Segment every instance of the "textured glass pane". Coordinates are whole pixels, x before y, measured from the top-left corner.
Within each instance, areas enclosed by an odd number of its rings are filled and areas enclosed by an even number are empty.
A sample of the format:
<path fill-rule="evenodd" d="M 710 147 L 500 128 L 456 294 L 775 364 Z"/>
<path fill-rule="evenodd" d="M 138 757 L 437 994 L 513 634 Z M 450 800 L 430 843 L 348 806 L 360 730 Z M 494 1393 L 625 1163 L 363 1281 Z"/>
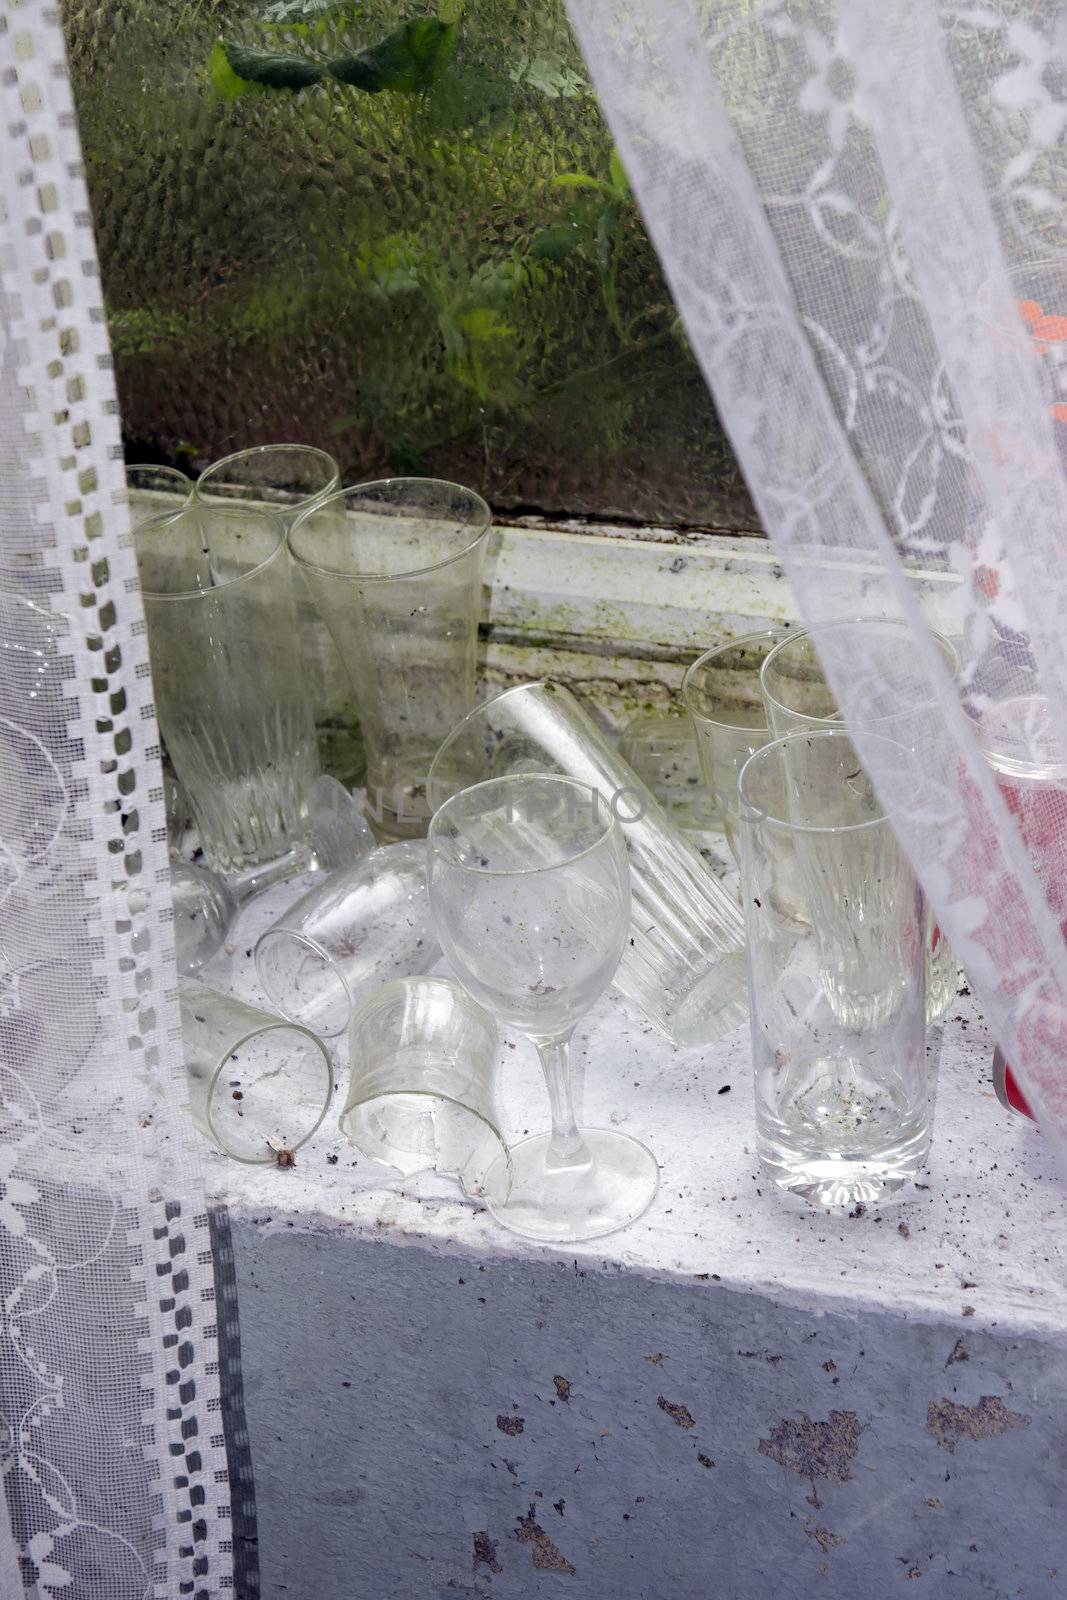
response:
<path fill-rule="evenodd" d="M 220 0 L 69 0 L 65 14 L 129 452 L 197 466 L 243 445 L 286 437 L 331 448 L 349 479 L 417 470 L 481 486 L 497 505 L 751 528 L 755 516 L 690 353 L 558 0 L 471 0 L 449 33 L 428 0 L 426 26 L 367 56 L 414 15 L 397 0 L 328 8 L 321 0 L 259 0 L 251 8 Z M 241 86 L 229 63 L 257 73 L 236 51 L 211 53 L 218 39 L 291 57 L 274 74 L 321 78 L 302 88 Z M 356 58 L 345 84 L 323 68 L 329 60 Z M 283 27 L 263 19 L 285 14 L 306 20 Z"/>

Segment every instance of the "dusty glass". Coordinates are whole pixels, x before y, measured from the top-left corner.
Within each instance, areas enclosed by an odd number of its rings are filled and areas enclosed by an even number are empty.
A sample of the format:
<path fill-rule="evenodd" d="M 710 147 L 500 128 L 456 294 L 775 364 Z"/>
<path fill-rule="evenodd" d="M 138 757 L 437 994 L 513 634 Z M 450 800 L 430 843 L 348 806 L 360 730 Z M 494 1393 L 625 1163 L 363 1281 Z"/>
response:
<path fill-rule="evenodd" d="M 814 730 L 767 744 L 746 762 L 739 779 L 743 902 L 746 922 L 757 1134 L 760 1159 L 778 1186 L 824 1206 L 875 1201 L 915 1176 L 925 1161 L 930 1141 L 930 1093 L 925 1046 L 925 907 L 916 879 L 844 730 Z M 917 766 L 907 749 L 892 747 L 900 764 Z"/>
<path fill-rule="evenodd" d="M 760 689 L 760 670 L 768 654 L 787 636 L 783 629 L 769 629 L 748 634 L 704 652 L 689 668 L 683 678 L 682 697 L 695 731 L 704 782 L 715 803 L 716 812 L 735 860 L 739 858 L 737 787 L 738 772 L 750 755 L 772 738 Z"/>
<path fill-rule="evenodd" d="M 558 772 L 596 789 L 609 813 L 618 816 L 629 857 L 634 908 L 633 927 L 614 980 L 618 988 L 674 1043 L 683 1047 L 709 1043 L 744 1020 L 743 922 L 737 904 L 715 879 L 694 844 L 675 825 L 640 778 L 609 743 L 569 690 L 549 681 L 512 688 L 477 707 L 444 741 L 431 769 L 431 795 L 435 801 L 477 781 L 514 772 Z"/>
<path fill-rule="evenodd" d="M 609 985 L 630 932 L 629 870 L 622 830 L 594 788 L 556 775 L 517 774 L 479 784 L 453 797 L 436 812 L 429 831 L 429 880 L 431 904 L 440 942 L 456 974 L 474 998 L 536 1045 L 549 1091 L 552 1132 L 523 1139 L 511 1152 L 513 1183 L 507 1206 L 488 1201 L 494 1217 L 510 1230 L 545 1241 L 570 1242 L 614 1232 L 639 1216 L 653 1200 L 658 1183 L 658 1163 L 643 1144 L 615 1130 L 580 1128 L 576 1124 L 570 1091 L 569 1046 L 574 1027 Z"/>
<path fill-rule="evenodd" d="M 382 839 L 424 836 L 430 815 L 426 786 L 430 765 L 443 733 L 470 709 L 474 699 L 478 623 L 482 607 L 482 571 L 491 514 L 483 499 L 471 490 L 430 479 L 395 479 L 339 491 L 297 519 L 290 533 L 290 548 L 341 655 L 352 684 L 366 751 L 367 812 Z"/>
<path fill-rule="evenodd" d="M 186 509 L 142 524 L 134 534 L 146 615 L 157 715 L 170 757 L 193 814 L 208 864 L 218 872 L 258 880 L 304 853 L 308 790 L 317 773 L 315 734 L 301 670 L 294 601 L 282 522 L 271 512 L 242 505 L 208 506 L 195 502 Z"/>
<path fill-rule="evenodd" d="M 170 864 L 170 882 L 174 924 L 175 958 L 179 974 L 191 975 L 200 970 L 222 946 L 236 913 L 237 901 L 223 878 L 206 868 L 173 858 Z"/>
<path fill-rule="evenodd" d="M 131 525 L 136 526 L 151 518 L 176 509 L 180 503 L 188 500 L 193 492 L 193 484 L 186 474 L 178 469 L 166 466 L 149 464 L 128 464 L 125 469 Z"/>
<path fill-rule="evenodd" d="M 326 1047 L 308 1030 L 262 1011 L 187 977 L 179 985 L 183 1045 L 188 1078 L 190 1111 L 199 1128 L 224 1154 L 248 1164 L 289 1163 L 293 1154 L 314 1134 L 328 1111 L 333 1091 L 333 1067 Z"/>
<path fill-rule="evenodd" d="M 362 1153 L 409 1176 L 428 1169 L 456 1179 L 465 1193 L 481 1197 L 492 1194 L 497 1204 L 507 1204 L 512 1173 L 495 1094 L 500 1038 L 494 1019 L 457 984 L 438 977 L 406 977 L 386 984 L 367 997 L 354 1012 L 349 1032 L 350 1087 L 339 1124 L 342 1132 Z M 495 1188 L 488 1187 L 491 1171 Z"/>
<path fill-rule="evenodd" d="M 388 979 L 427 972 L 441 955 L 431 919 L 426 884 L 426 847 L 421 841 L 407 841 L 377 848 L 347 868 L 328 874 L 260 936 L 255 948 L 256 975 L 268 999 L 279 1012 L 329 1038 L 344 1032 L 354 1004 L 376 985 Z"/>
<path fill-rule="evenodd" d="M 913 748 L 919 718 L 941 715 L 935 702 L 931 702 L 928 676 L 915 665 L 911 630 L 900 622 L 869 619 L 828 625 L 838 635 L 856 635 L 856 660 L 867 654 L 874 662 L 892 711 L 870 723 L 871 730 L 908 748 Z M 841 715 L 833 693 L 823 674 L 816 648 L 817 637 L 828 630 L 791 632 L 766 658 L 759 677 L 769 723 L 779 737 L 798 730 L 841 727 Z M 954 953 L 928 906 L 926 998 L 928 1024 L 941 1020 L 958 993 L 959 969 Z M 933 629 L 933 638 L 952 677 L 959 675 L 959 660 L 955 647 L 945 636 Z"/>

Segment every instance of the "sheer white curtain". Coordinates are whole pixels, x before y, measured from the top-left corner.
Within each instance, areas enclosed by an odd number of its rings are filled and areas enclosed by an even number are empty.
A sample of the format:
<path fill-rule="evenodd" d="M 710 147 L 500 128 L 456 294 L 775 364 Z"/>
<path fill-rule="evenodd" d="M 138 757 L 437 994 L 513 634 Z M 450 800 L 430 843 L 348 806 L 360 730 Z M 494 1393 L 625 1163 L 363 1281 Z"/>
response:
<path fill-rule="evenodd" d="M 863 731 L 892 707 L 873 658 L 826 633 L 822 663 L 933 904 L 1047 1133 L 1067 1152 L 1067 649 L 1067 9 L 1045 0 L 568 0 L 583 50 L 691 340 L 807 623 L 881 617 L 904 623 L 930 708 L 912 731 L 927 781 L 919 794 Z M 962 662 L 954 682 L 930 632 L 932 622 L 954 637 Z"/>
<path fill-rule="evenodd" d="M 0 0 L 0 1474 L 0 1594 L 4 1600 L 182 1600 L 231 1593 L 229 1494 L 219 1404 L 213 1275 L 203 1189 L 183 1099 L 162 789 L 142 612 L 129 533 L 118 419 L 91 227 L 57 10 L 39 0 Z"/>

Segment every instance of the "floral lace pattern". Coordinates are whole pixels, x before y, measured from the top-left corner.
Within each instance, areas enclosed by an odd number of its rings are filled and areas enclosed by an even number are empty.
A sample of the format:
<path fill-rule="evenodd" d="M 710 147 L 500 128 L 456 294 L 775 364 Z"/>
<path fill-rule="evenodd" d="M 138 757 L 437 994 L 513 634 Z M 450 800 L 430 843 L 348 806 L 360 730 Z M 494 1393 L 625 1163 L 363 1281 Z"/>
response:
<path fill-rule="evenodd" d="M 0 698 L 0 1476 L 0 1594 L 46 1600 L 207 1600 L 231 1589 L 229 1495 L 219 1407 L 211 1250 L 200 1173 L 184 1110 L 162 792 L 142 615 L 129 532 L 117 415 L 89 216 L 57 12 L 36 0 L 0 0 Z"/>
<path fill-rule="evenodd" d="M 1067 178 L 1061 149 L 1067 122 L 1067 24 L 1056 0 L 964 0 L 917 5 L 903 0 L 569 0 L 579 38 L 683 318 L 767 529 L 810 625 L 848 617 L 896 619 L 909 627 L 922 708 L 909 738 L 926 778 L 919 794 L 864 736 L 864 728 L 894 708 L 872 660 L 827 636 L 822 663 L 938 914 L 1043 1122 L 1067 1149 L 1067 951 L 1054 886 L 1067 877 L 1067 433 Z M 1035 809 L 1019 802 L 1018 785 L 1043 785 L 1040 838 L 1019 823 Z M 953 637 L 961 667 L 953 678 L 933 638 L 931 623 Z M 990 735 L 1007 705 L 1015 734 L 1010 755 Z"/>

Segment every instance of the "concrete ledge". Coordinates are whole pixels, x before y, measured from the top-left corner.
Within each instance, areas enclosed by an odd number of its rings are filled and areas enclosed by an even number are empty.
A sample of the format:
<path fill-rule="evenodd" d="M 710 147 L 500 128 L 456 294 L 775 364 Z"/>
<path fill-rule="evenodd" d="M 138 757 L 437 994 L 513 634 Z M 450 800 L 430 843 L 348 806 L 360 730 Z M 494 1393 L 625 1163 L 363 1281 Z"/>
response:
<path fill-rule="evenodd" d="M 477 1205 L 434 1178 L 391 1181 L 326 1129 L 293 1170 L 243 1169 L 210 1154 L 208 1185 L 230 1211 L 240 1308 L 246 1408 L 255 1464 L 263 1595 L 342 1600 L 567 1593 L 588 1600 L 891 1596 L 912 1580 L 934 1595 L 1059 1596 L 1067 1569 L 1067 1528 L 1059 1511 L 1067 1452 L 1067 1199 L 1038 1131 L 1000 1109 L 989 1086 L 990 1041 L 966 994 L 943 1031 L 934 1149 L 927 1184 L 893 1206 L 835 1218 L 792 1209 L 765 1187 L 748 1145 L 752 1123 L 747 1030 L 706 1052 L 674 1052 L 612 996 L 590 1018 L 576 1046 L 587 1120 L 614 1122 L 650 1142 L 664 1169 L 654 1209 L 625 1234 L 562 1254 L 505 1235 Z M 503 1050 L 510 1135 L 543 1127 L 547 1112 L 531 1052 L 521 1041 Z M 256 902 L 235 934 L 233 960 L 210 975 L 256 998 L 246 952 L 271 903 Z"/>

